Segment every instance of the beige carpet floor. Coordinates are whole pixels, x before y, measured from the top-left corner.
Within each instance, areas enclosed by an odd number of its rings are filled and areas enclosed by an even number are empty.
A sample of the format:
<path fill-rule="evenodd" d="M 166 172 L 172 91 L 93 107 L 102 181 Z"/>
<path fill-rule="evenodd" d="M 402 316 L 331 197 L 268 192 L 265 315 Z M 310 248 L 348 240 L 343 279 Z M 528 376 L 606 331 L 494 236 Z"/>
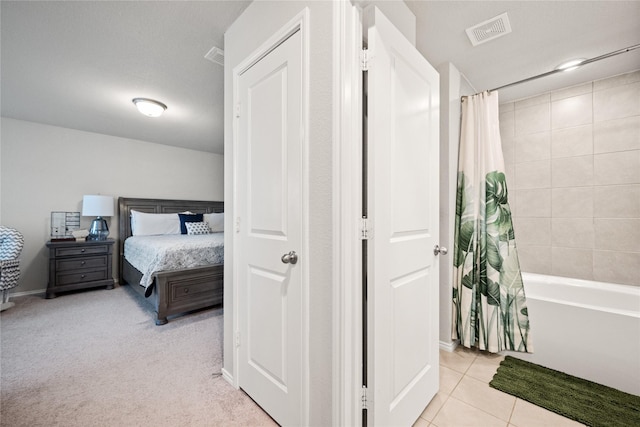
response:
<path fill-rule="evenodd" d="M 12 298 L 16 305 L 0 314 L 0 425 L 10 427 L 30 426 L 258 426 L 277 425 L 243 391 L 234 389 L 228 382 L 219 376 L 222 364 L 223 308 L 213 308 L 171 319 L 167 325 L 158 326 L 154 324 L 151 310 L 125 286 L 109 290 L 100 289 L 61 295 L 51 301 L 37 295 Z"/>

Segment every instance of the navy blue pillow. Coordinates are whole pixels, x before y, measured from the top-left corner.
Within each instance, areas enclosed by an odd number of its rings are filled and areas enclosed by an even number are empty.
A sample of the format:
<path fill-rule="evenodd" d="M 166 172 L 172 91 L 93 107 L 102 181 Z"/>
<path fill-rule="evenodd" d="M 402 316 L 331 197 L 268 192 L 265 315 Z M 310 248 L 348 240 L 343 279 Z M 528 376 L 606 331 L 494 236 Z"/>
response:
<path fill-rule="evenodd" d="M 190 222 L 202 222 L 203 220 L 203 214 L 177 214 L 179 215 L 180 223 L 181 234 L 188 234 L 187 231 L 185 223 Z"/>

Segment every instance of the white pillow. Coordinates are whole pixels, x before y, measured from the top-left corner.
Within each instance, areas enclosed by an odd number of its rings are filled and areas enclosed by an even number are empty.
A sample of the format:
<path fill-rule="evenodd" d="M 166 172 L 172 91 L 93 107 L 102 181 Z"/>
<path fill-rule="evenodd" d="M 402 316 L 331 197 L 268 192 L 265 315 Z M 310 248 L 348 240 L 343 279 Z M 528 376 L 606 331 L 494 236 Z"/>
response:
<path fill-rule="evenodd" d="M 224 213 L 207 213 L 203 215 L 203 220 L 207 223 L 212 233 L 213 232 L 220 232 L 224 231 Z"/>
<path fill-rule="evenodd" d="M 211 232 L 209 227 L 206 222 L 186 222 L 185 225 L 187 232 L 188 235 L 195 235 L 210 234 Z"/>
<path fill-rule="evenodd" d="M 131 212 L 131 223 L 132 235 L 136 236 L 149 235 L 177 234 L 181 234 L 179 217 L 177 213 L 165 214 L 146 213 L 133 210 Z"/>

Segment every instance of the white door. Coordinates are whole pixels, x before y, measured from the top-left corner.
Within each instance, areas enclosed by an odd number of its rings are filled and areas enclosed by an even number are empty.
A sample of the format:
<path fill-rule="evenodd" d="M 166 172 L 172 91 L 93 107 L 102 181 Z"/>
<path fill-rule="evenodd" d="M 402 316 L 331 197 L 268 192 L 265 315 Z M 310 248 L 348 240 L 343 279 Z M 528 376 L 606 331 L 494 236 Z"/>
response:
<path fill-rule="evenodd" d="M 439 111 L 439 75 L 391 23 L 376 8 L 373 24 L 368 31 L 368 51 L 369 55 L 367 143 L 368 155 L 368 216 L 372 225 L 371 239 L 368 244 L 368 297 L 369 303 L 368 393 L 373 414 L 368 414 L 369 426 L 411 426 L 438 390 L 439 359 L 438 350 L 438 269 L 434 246 L 438 243 Z"/>
<path fill-rule="evenodd" d="M 299 29 L 240 75 L 237 81 L 237 98 L 239 102 L 236 113 L 237 147 L 237 225 L 239 233 L 237 240 L 238 335 L 237 340 L 239 358 L 238 375 L 239 385 L 281 425 L 301 425 L 303 340 L 302 335 L 302 286 L 301 264 L 306 262 L 302 249 L 302 88 L 301 35 Z"/>

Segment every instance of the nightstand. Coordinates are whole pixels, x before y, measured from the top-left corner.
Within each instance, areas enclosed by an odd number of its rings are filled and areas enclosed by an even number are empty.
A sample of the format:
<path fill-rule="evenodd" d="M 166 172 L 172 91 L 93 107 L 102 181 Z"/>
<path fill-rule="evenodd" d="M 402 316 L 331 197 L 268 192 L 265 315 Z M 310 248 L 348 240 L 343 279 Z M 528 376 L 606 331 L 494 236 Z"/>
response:
<path fill-rule="evenodd" d="M 55 298 L 57 293 L 68 291 L 105 286 L 109 289 L 113 289 L 114 285 L 112 274 L 112 256 L 114 240 L 109 239 L 101 241 L 73 241 L 47 242 L 46 246 L 49 248 L 49 280 L 46 293 L 46 299 Z"/>

